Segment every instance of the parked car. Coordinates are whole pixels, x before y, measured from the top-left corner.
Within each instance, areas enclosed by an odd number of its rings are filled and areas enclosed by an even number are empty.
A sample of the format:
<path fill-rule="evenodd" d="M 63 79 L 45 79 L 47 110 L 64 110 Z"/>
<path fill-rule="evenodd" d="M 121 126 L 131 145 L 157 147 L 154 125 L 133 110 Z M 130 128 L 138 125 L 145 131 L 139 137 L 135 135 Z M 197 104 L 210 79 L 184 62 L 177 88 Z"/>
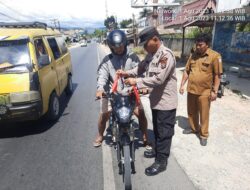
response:
<path fill-rule="evenodd" d="M 54 29 L 48 28 L 46 24 L 38 22 L 33 22 L 29 23 L 0 23 L 0 79 L 0 121 L 11 120 L 32 120 L 37 119 L 45 114 L 49 120 L 57 120 L 60 116 L 60 103 L 59 98 L 64 91 L 69 95 L 73 93 L 72 78 L 72 68 L 70 52 L 67 48 L 65 41 L 60 32 Z"/>

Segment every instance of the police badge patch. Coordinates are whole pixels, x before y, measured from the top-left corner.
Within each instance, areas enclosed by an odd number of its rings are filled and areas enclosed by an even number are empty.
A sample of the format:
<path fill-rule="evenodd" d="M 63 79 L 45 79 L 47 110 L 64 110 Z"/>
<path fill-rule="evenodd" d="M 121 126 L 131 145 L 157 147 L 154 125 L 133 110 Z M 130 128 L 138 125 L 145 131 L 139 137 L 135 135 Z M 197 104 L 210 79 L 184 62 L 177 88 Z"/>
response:
<path fill-rule="evenodd" d="M 166 67 L 167 62 L 168 58 L 166 57 L 162 57 L 164 58 L 161 58 L 159 62 L 160 62 L 161 66 L 161 69 L 165 69 Z"/>

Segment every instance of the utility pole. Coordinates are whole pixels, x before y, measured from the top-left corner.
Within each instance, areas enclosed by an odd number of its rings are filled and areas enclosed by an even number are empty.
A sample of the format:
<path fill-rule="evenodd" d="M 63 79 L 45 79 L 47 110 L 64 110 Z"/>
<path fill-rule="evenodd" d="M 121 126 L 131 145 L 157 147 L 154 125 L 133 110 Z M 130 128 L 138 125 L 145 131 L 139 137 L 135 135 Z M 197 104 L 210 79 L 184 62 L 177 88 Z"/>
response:
<path fill-rule="evenodd" d="M 158 6 L 153 6 L 153 13 L 152 17 L 153 19 L 153 26 L 156 28 L 158 24 L 157 17 L 158 19 Z M 156 4 L 158 3 L 158 0 L 153 0 L 153 3 Z"/>
<path fill-rule="evenodd" d="M 58 20 L 57 19 L 58 27 L 59 31 L 61 31 L 60 21 Z"/>
<path fill-rule="evenodd" d="M 132 14 L 133 22 L 132 21 L 133 25 L 132 27 L 133 35 L 134 47 L 138 46 L 137 45 L 137 29 L 135 25 L 135 16 L 136 15 Z"/>
<path fill-rule="evenodd" d="M 106 18 L 108 18 L 108 9 L 107 0 L 105 0 L 105 8 L 106 14 Z"/>
<path fill-rule="evenodd" d="M 56 27 L 55 28 L 59 30 L 60 31 L 61 30 L 60 21 L 57 19 L 51 19 L 52 24 Z"/>
<path fill-rule="evenodd" d="M 51 19 L 52 26 L 53 24 L 55 28 L 57 28 L 56 25 L 56 19 Z"/>
<path fill-rule="evenodd" d="M 105 0 L 105 7 L 106 15 L 106 19 L 108 19 L 108 7 L 107 0 Z M 101 40 L 102 42 L 103 38 L 106 38 L 107 34 L 102 31 Z M 105 34 L 105 35 L 104 36 L 104 34 Z"/>

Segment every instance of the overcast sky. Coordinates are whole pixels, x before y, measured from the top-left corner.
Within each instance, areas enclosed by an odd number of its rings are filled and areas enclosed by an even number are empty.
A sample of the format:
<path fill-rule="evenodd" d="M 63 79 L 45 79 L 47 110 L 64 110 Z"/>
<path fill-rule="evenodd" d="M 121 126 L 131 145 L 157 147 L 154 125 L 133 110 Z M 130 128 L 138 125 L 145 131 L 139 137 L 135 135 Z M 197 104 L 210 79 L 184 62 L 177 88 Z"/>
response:
<path fill-rule="evenodd" d="M 84 25 L 88 27 L 102 26 L 105 18 L 106 17 L 105 0 L 0 0 L 0 16 L 4 14 L 5 15 L 9 16 L 9 19 L 28 20 L 32 20 L 36 19 L 43 20 L 48 20 L 54 18 L 64 21 L 68 23 L 73 22 L 82 22 L 80 26 Z M 141 9 L 137 9 L 131 8 L 131 0 L 107 0 L 108 15 L 115 15 L 120 22 L 123 19 L 132 18 L 132 13 L 138 14 Z"/>

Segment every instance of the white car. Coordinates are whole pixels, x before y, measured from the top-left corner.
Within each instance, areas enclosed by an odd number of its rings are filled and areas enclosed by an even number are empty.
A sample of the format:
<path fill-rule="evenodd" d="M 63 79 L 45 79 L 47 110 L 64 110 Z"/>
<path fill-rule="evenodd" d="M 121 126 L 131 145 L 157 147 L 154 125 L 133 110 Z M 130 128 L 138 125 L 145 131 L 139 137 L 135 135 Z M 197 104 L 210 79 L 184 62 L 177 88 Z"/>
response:
<path fill-rule="evenodd" d="M 82 40 L 80 43 L 81 47 L 86 47 L 87 45 L 87 44 L 86 40 Z"/>

